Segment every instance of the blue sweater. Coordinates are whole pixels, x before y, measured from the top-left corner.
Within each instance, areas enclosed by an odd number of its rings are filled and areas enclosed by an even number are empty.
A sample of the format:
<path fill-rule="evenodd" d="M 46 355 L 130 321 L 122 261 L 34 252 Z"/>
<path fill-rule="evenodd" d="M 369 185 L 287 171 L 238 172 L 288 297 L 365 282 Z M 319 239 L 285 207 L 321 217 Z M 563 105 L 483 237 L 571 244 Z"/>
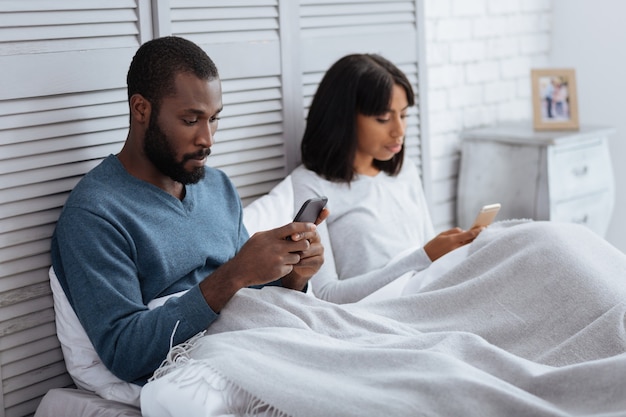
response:
<path fill-rule="evenodd" d="M 249 236 L 242 222 L 242 208 L 240 199 L 230 180 L 219 170 L 208 168 L 204 179 L 197 184 L 186 186 L 186 197 L 181 201 L 157 187 L 131 176 L 114 155 L 110 155 L 80 181 L 70 195 L 58 221 L 51 245 L 52 263 L 60 283 L 103 363 L 117 376 L 126 381 L 143 384 L 166 356 L 175 324 L 180 321 L 173 340 L 176 345 L 208 327 L 218 316 L 207 304 L 199 289 L 199 282 L 236 254 Z M 162 307 L 148 311 L 147 304 L 153 299 L 183 290 L 190 290 L 181 297 L 168 300 Z"/>

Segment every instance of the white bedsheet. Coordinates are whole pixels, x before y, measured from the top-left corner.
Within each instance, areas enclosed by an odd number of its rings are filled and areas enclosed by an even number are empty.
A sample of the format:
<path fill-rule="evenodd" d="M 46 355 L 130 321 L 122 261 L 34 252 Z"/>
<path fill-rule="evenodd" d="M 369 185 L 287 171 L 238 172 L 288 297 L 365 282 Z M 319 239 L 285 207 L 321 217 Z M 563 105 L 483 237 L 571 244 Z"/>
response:
<path fill-rule="evenodd" d="M 142 415 L 139 409 L 129 405 L 105 399 L 94 393 L 83 390 L 67 388 L 50 389 L 43 398 L 35 414 L 35 417 L 141 417 Z"/>
<path fill-rule="evenodd" d="M 582 226 L 536 222 L 509 227 L 502 224 L 487 230 L 470 246 L 466 258 L 431 282 L 419 283 L 417 292 L 394 299 L 339 306 L 279 288 L 240 291 L 222 312 L 219 320 L 210 327 L 208 335 L 199 338 L 142 391 L 142 407 L 145 417 L 237 415 L 336 416 L 424 415 L 507 416 L 613 416 L 626 415 L 626 328 L 626 257 Z M 205 411 L 219 404 L 222 415 Z"/>

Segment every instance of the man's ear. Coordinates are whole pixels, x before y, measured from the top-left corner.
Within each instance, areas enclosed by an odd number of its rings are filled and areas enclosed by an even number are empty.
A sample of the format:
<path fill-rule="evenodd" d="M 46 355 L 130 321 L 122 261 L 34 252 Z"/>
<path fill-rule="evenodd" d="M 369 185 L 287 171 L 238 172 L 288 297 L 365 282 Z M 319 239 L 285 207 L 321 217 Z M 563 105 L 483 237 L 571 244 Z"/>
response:
<path fill-rule="evenodd" d="M 131 96 L 129 102 L 131 119 L 135 120 L 140 123 L 148 123 L 150 119 L 151 107 L 151 103 L 144 97 L 138 93 Z"/>

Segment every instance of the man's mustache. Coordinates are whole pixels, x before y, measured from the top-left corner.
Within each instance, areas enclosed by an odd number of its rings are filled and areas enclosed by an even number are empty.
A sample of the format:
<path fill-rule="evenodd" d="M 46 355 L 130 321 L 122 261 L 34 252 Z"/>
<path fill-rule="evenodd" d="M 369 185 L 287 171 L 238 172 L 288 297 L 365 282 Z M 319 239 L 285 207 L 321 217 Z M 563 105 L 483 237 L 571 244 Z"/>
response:
<path fill-rule="evenodd" d="M 193 159 L 201 159 L 207 157 L 211 154 L 211 148 L 207 148 L 192 154 L 186 154 L 184 157 L 184 161 L 190 160 Z"/>

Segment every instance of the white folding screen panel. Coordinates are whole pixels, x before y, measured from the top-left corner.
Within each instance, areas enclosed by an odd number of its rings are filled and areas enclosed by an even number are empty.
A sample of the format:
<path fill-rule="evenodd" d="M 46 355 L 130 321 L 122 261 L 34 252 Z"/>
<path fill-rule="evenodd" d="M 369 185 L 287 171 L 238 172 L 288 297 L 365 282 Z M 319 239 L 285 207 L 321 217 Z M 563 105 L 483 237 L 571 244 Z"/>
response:
<path fill-rule="evenodd" d="M 277 0 L 219 1 L 193 0 L 171 0 L 171 34 L 187 38 L 202 46 L 217 65 L 222 82 L 224 107 L 216 136 L 216 144 L 207 164 L 221 169 L 231 178 L 245 204 L 270 190 L 275 185 L 287 174 L 283 124 L 283 110 L 280 50 L 279 5 Z"/>
<path fill-rule="evenodd" d="M 70 385 L 55 331 L 53 309 L 48 280 L 50 238 L 57 218 L 68 194 L 80 177 L 108 154 L 117 152 L 125 138 L 128 125 L 125 84 L 125 74 L 134 51 L 151 31 L 144 16 L 150 13 L 150 2 L 142 0 L 103 0 L 81 1 L 3 0 L 0 4 L 0 183 L 0 372 L 2 379 L 0 416 L 25 416 L 33 413 L 42 395 L 50 388 Z"/>

